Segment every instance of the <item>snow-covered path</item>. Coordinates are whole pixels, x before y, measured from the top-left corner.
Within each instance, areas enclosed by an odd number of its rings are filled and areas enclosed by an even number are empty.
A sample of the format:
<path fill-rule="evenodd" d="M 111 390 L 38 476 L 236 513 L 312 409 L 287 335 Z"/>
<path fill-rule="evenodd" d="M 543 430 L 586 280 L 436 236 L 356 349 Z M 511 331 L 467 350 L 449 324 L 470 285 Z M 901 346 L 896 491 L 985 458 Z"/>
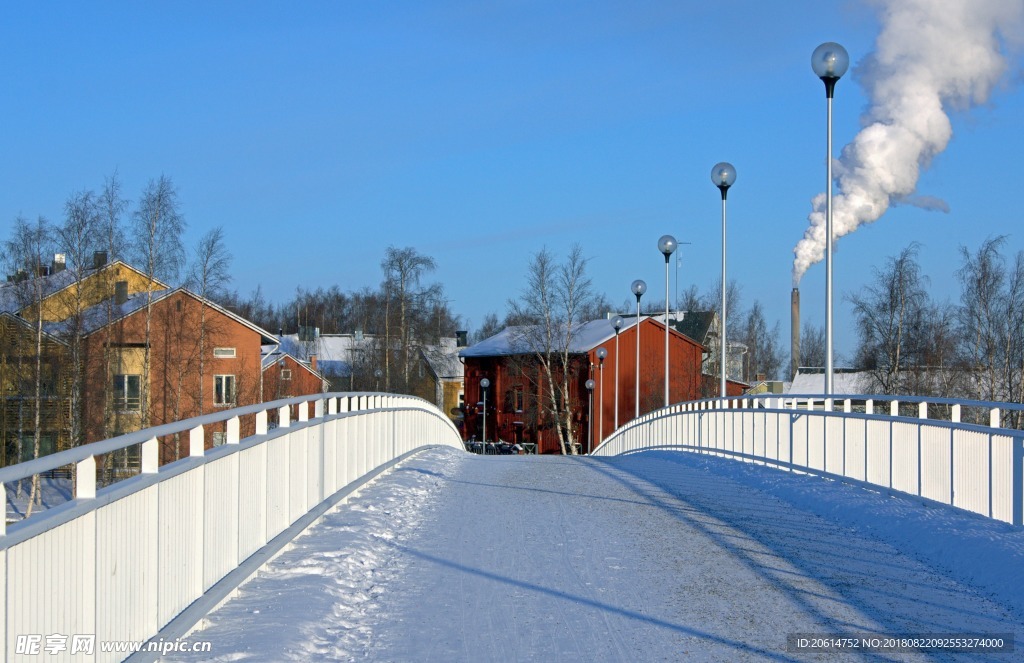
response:
<path fill-rule="evenodd" d="M 608 459 L 523 456 L 479 457 L 438 449 L 415 456 L 326 517 L 206 620 L 206 628 L 189 637 L 212 641 L 214 660 L 558 661 L 757 660 L 858 660 L 851 654 L 808 654 L 786 651 L 786 634 L 1005 634 L 1019 631 L 1020 606 L 1012 601 L 1023 563 L 1024 537 L 1019 530 L 944 509 L 932 525 L 965 531 L 969 549 L 947 555 L 951 569 L 881 529 L 866 530 L 852 514 L 883 510 L 902 532 L 934 527 L 920 518 L 923 508 L 849 487 L 714 458 L 662 452 Z M 981 588 L 964 583 L 973 565 L 967 558 L 1019 567 L 995 579 L 1010 582 L 1010 594 L 987 586 L 984 572 L 976 574 Z M 934 653 L 867 655 L 872 660 L 940 660 L 954 656 Z"/>

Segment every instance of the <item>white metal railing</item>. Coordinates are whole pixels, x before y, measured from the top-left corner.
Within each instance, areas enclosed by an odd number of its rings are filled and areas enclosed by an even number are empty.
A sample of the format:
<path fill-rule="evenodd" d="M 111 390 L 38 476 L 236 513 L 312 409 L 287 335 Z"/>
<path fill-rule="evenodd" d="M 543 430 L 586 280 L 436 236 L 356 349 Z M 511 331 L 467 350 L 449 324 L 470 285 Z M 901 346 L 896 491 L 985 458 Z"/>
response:
<path fill-rule="evenodd" d="M 617 455 L 652 449 L 675 449 L 717 455 L 825 476 L 906 494 L 970 511 L 1016 525 L 1024 525 L 1024 431 L 1000 427 L 1003 411 L 1024 411 L 1022 404 L 897 396 L 843 395 L 826 399 L 819 395 L 768 395 L 703 400 L 679 404 L 646 414 L 620 427 L 594 450 L 594 455 Z M 987 414 L 987 424 L 961 422 L 965 409 Z M 948 413 L 948 419 L 928 418 L 938 409 Z"/>
<path fill-rule="evenodd" d="M 18 636 L 94 634 L 96 641 L 146 641 L 227 574 L 310 511 L 363 476 L 419 448 L 438 444 L 463 449 L 461 438 L 450 420 L 431 404 L 415 397 L 362 393 L 332 393 L 293 398 L 230 410 L 140 431 L 0 469 L 0 485 L 73 464 L 77 478 L 74 499 L 0 530 L 0 641 L 5 642 L 5 660 L 14 661 Z M 97 490 L 97 456 L 140 445 L 141 474 Z M 158 468 L 159 438 L 175 434 L 187 434 L 190 456 Z M 204 449 L 204 426 L 224 425 L 226 445 Z M 68 648 L 47 660 L 118 660 L 127 654 L 75 655 Z M 255 416 L 255 435 L 240 440 L 240 417 Z M 269 429 L 268 412 L 278 412 L 278 427 Z M 292 409 L 297 409 L 297 422 L 289 420 Z"/>

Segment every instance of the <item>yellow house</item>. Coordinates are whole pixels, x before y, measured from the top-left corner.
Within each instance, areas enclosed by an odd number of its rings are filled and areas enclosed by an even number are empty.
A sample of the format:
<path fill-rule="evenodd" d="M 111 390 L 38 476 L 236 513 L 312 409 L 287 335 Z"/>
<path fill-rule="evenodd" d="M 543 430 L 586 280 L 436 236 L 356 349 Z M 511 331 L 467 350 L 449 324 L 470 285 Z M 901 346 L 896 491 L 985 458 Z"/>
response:
<path fill-rule="evenodd" d="M 149 278 L 146 274 L 122 261 L 118 260 L 89 271 L 79 278 L 69 271 L 62 271 L 47 278 L 48 293 L 43 296 L 41 308 L 44 322 L 57 322 L 65 320 L 90 307 L 119 296 L 123 298 L 148 290 L 165 290 L 169 287 L 158 280 Z M 17 312 L 25 320 L 36 320 L 36 305 L 31 305 Z M 117 289 L 121 288 L 122 292 L 118 294 Z"/>
<path fill-rule="evenodd" d="M 38 406 L 41 454 L 46 454 L 66 448 L 68 443 L 67 435 L 70 416 L 67 403 L 66 346 L 58 339 L 44 332 L 42 338 L 42 356 L 40 360 L 39 401 L 36 400 L 36 331 L 30 323 L 8 312 L 1 312 L 0 317 L 0 465 L 7 465 L 30 459 L 35 432 L 36 410 Z"/>

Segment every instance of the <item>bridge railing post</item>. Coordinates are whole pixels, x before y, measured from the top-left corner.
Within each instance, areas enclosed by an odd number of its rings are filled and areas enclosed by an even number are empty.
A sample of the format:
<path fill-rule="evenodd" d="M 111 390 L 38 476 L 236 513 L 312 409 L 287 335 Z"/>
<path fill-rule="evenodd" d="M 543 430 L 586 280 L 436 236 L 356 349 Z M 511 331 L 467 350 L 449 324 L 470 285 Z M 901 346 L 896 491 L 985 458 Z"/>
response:
<path fill-rule="evenodd" d="M 1011 440 L 1013 446 L 1012 453 L 1013 462 L 1012 473 L 1012 521 L 1015 526 L 1020 526 L 1024 525 L 1024 437 L 1016 437 Z"/>
<path fill-rule="evenodd" d="M 96 497 L 96 469 L 97 465 L 95 456 L 90 456 L 76 463 L 76 482 L 75 499 L 92 499 Z"/>
<path fill-rule="evenodd" d="M 158 472 L 159 466 L 159 444 L 157 438 L 153 437 L 141 444 L 141 472 L 145 474 L 154 474 Z"/>
<path fill-rule="evenodd" d="M 193 428 L 189 430 L 190 452 L 190 456 L 203 456 L 205 453 L 205 444 L 204 427 L 201 425 Z"/>
<path fill-rule="evenodd" d="M 238 444 L 240 441 L 240 422 L 239 417 L 236 416 L 226 421 L 225 428 L 226 444 Z"/>

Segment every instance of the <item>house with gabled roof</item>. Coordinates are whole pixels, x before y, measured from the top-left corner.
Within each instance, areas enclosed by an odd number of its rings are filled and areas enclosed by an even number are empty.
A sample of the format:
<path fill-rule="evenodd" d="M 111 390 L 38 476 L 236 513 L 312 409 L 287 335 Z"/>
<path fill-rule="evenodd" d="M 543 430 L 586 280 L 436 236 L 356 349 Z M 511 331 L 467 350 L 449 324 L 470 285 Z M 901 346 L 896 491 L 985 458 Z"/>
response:
<path fill-rule="evenodd" d="M 66 320 L 78 312 L 115 297 L 119 289 L 124 291 L 124 295 L 132 295 L 149 290 L 167 290 L 169 286 L 120 260 L 95 262 L 93 267 L 79 270 L 58 268 L 36 278 L 41 289 L 41 303 L 42 319 L 48 323 Z M 34 302 L 26 302 L 17 296 L 18 280 L 14 279 L 0 285 L 0 311 L 9 311 L 29 320 L 36 319 L 36 306 Z"/>
<path fill-rule="evenodd" d="M 151 293 L 119 294 L 110 308 L 103 302 L 83 312 L 83 360 L 86 366 L 87 384 L 82 416 L 88 442 L 148 427 L 183 419 L 217 410 L 261 402 L 263 392 L 261 346 L 275 339 L 270 333 L 243 318 L 183 287 Z M 160 462 L 168 462 L 188 454 L 186 441 L 162 441 Z M 146 308 L 151 310 L 149 346 L 146 345 Z M 206 440 L 209 447 L 223 437 L 213 430 Z"/>
<path fill-rule="evenodd" d="M 309 362 L 302 361 L 275 345 L 264 345 L 262 361 L 262 398 L 264 402 L 327 391 L 331 384 L 317 371 L 317 359 L 314 355 Z"/>
<path fill-rule="evenodd" d="M 583 453 L 594 447 L 620 424 L 664 406 L 665 320 L 652 316 L 627 318 L 617 335 L 608 318 L 579 324 L 569 336 L 570 386 L 568 402 L 557 404 L 569 411 Z M 547 414 L 548 385 L 540 378 L 539 363 L 522 328 L 510 327 L 459 353 L 465 363 L 466 396 L 464 437 L 481 439 L 486 416 L 488 440 L 496 438 L 536 447 L 540 453 L 559 453 L 558 432 Z M 671 403 L 701 399 L 707 377 L 700 371 L 705 346 L 669 326 L 669 394 Z M 484 377 L 490 381 L 486 413 L 480 383 Z M 741 385 L 729 383 L 730 393 L 741 393 Z M 586 390 L 587 379 L 594 379 L 593 394 Z M 603 362 L 597 357 L 600 347 L 608 354 Z M 636 354 L 639 338 L 639 362 Z"/>
<path fill-rule="evenodd" d="M 464 367 L 459 355 L 459 348 L 455 337 L 443 337 L 439 345 L 428 345 L 420 348 L 420 360 L 417 370 L 421 370 L 425 375 L 423 397 L 433 402 L 459 426 L 462 422 L 461 407 L 463 403 L 464 391 Z"/>

